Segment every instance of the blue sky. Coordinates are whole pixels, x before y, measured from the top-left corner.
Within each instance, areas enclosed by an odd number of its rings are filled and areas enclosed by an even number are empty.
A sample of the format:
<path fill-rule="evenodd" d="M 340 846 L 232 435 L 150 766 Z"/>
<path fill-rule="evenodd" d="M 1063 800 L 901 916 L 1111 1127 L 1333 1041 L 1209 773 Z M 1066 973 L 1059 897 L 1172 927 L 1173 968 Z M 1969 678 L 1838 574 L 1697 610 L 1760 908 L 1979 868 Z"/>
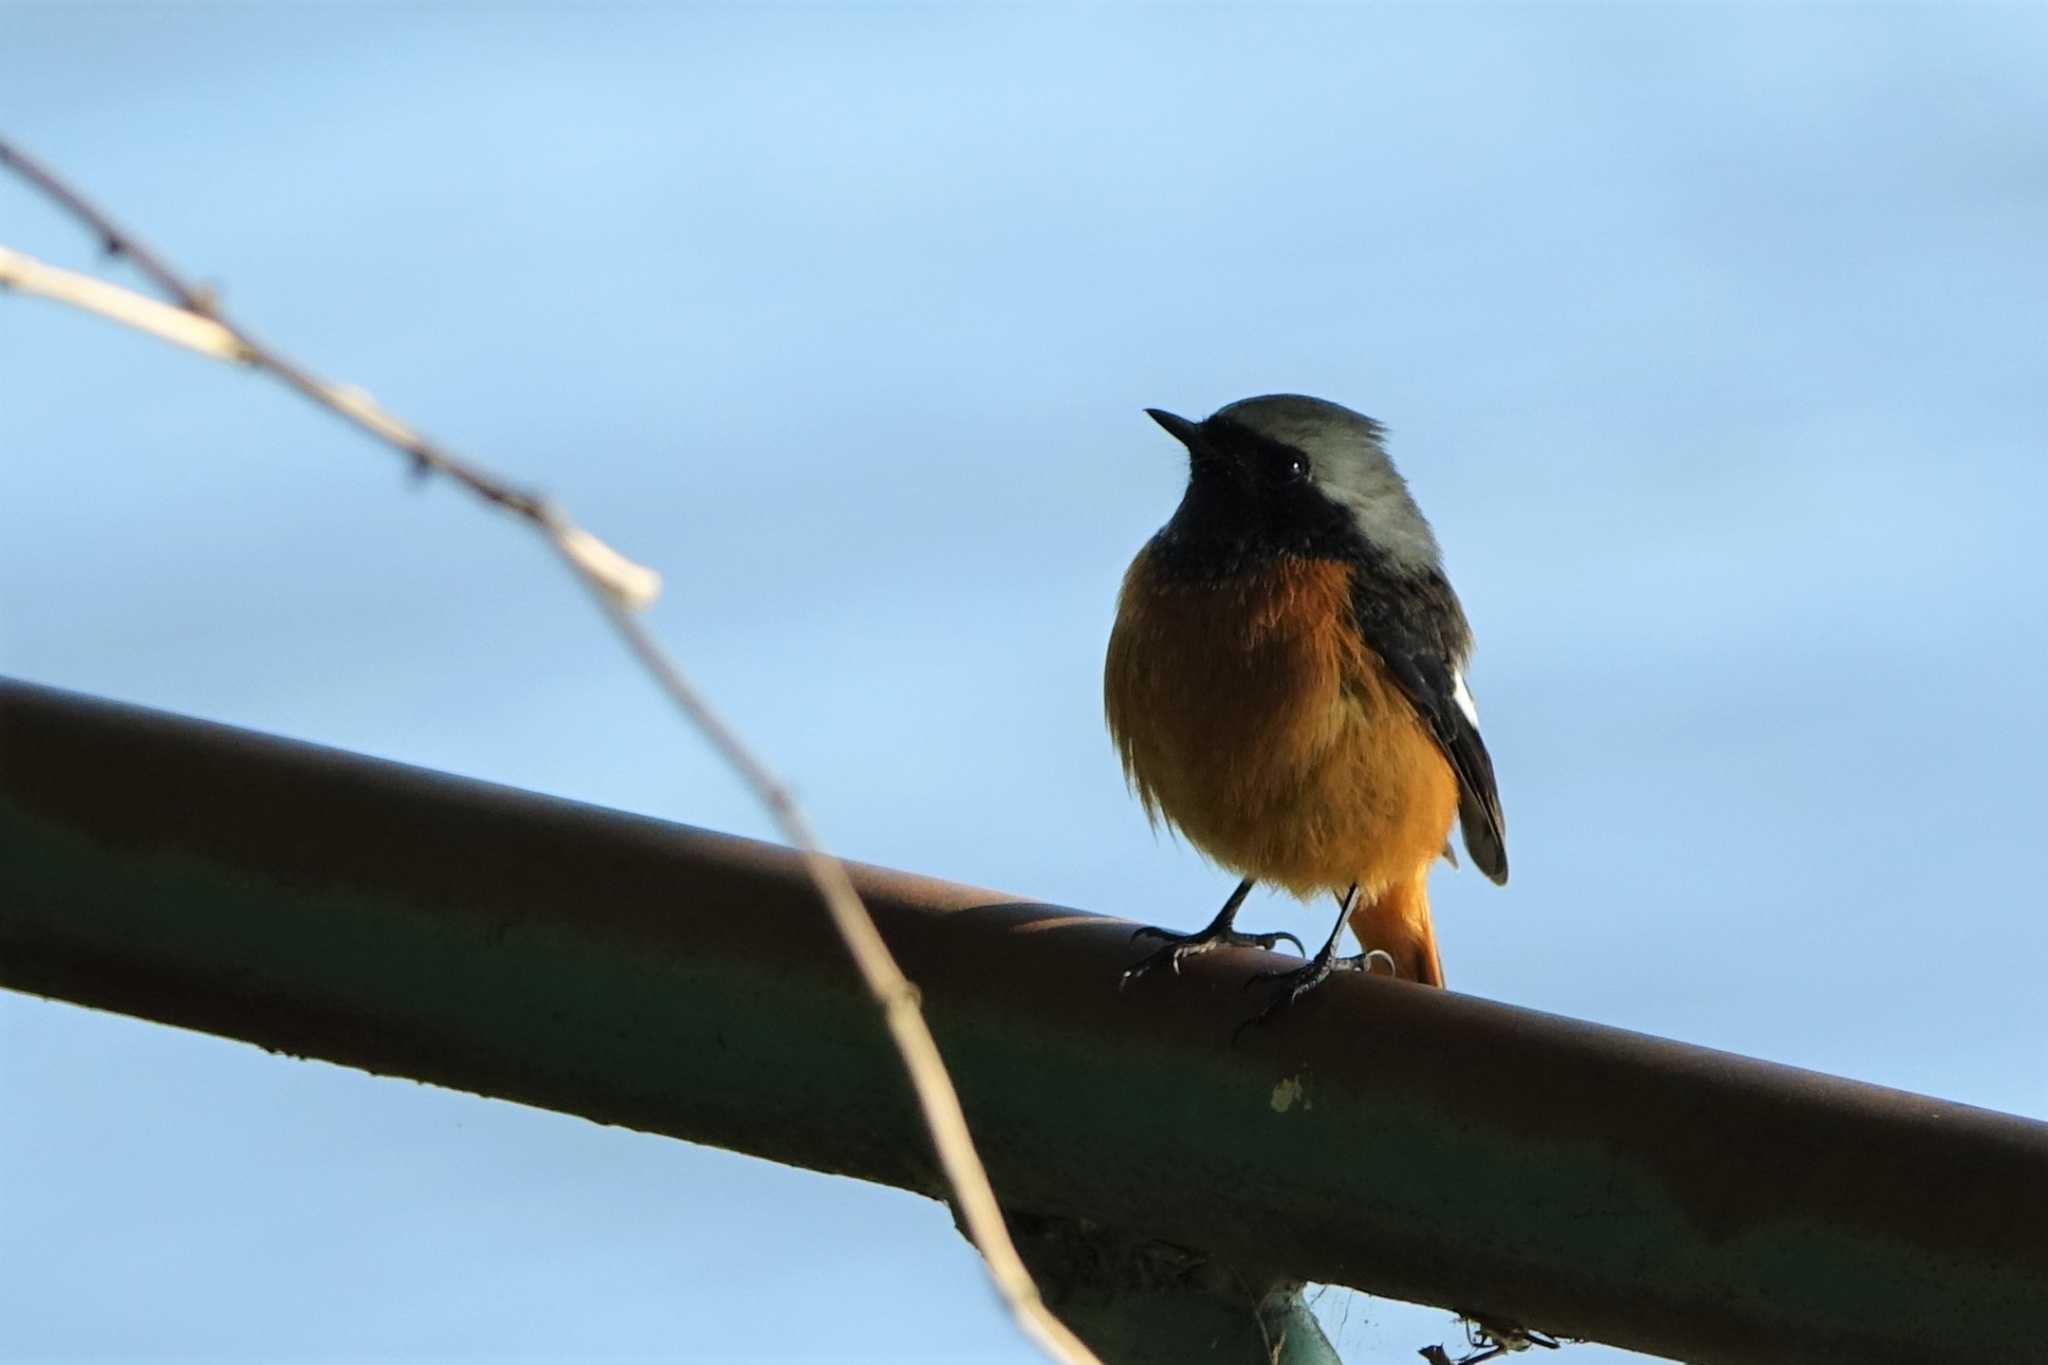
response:
<path fill-rule="evenodd" d="M 1506 891 L 1444 868 L 1434 890 L 1447 974 L 1457 990 L 2048 1118 L 2048 927 L 2037 884 L 2044 568 L 2042 311 L 2048 303 L 2048 13 L 2036 8 L 594 9 L 10 7 L 0 123 L 205 279 L 254 327 L 471 455 L 553 490 L 589 525 L 669 575 L 653 619 L 849 855 L 1162 923 L 1200 923 L 1230 880 L 1144 827 L 1100 727 L 1099 663 L 1121 566 L 1171 510 L 1184 470 L 1143 406 L 1200 414 L 1247 393 L 1306 390 L 1376 415 L 1437 530 L 1481 642 L 1471 673 L 1501 775 L 1516 875 Z M 12 1359 L 582 1357 L 1027 1361 L 940 1208 L 905 1195 L 52 1004 L 0 997 L 0 1306 Z M 701 825 L 764 835 L 766 821 L 634 671 L 539 545 L 442 485 L 411 491 L 395 458 L 263 383 L 34 301 L 0 298 L 0 671 Z M 1329 1292 L 1320 1306 L 1350 1361 L 1399 1361 L 1450 1331 L 1446 1315 Z M 0 243 L 88 267 L 91 244 L 21 188 L 0 182 Z M 1321 927 L 1287 901 L 1257 898 L 1247 924 Z"/>

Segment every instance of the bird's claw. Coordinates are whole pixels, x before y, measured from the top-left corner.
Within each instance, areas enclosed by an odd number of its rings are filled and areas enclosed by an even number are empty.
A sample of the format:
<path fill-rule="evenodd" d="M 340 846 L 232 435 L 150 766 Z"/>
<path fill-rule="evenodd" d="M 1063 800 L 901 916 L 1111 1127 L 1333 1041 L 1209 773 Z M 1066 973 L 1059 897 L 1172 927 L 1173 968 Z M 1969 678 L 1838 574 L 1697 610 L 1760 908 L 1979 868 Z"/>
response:
<path fill-rule="evenodd" d="M 1286 994 L 1295 999 L 1312 989 L 1334 972 L 1356 971 L 1372 974 L 1377 966 L 1387 975 L 1395 975 L 1398 969 L 1390 953 L 1382 949 L 1373 949 L 1362 953 L 1345 957 L 1332 956 L 1309 961 L 1299 968 L 1255 973 L 1247 979 L 1244 988 L 1248 990 L 1260 982 L 1304 978 Z"/>
<path fill-rule="evenodd" d="M 1266 971 L 1253 974 L 1244 984 L 1247 991 L 1263 982 L 1284 983 L 1259 1012 L 1239 1025 L 1232 1035 L 1233 1046 L 1249 1029 L 1265 1024 L 1315 989 L 1336 972 L 1355 971 L 1371 974 L 1376 966 L 1383 967 L 1385 975 L 1396 975 L 1397 968 L 1392 956 L 1383 949 L 1372 949 L 1353 956 L 1337 957 L 1325 951 L 1298 968 L 1282 971 Z"/>
<path fill-rule="evenodd" d="M 1133 932 L 1131 942 L 1158 939 L 1173 945 L 1187 947 L 1190 955 L 1223 946 L 1246 946 L 1274 950 L 1281 941 L 1291 943 L 1298 954 L 1306 957 L 1305 947 L 1300 939 L 1291 932 L 1245 933 L 1233 929 L 1220 934 L 1178 934 L 1153 926 L 1142 926 Z"/>
<path fill-rule="evenodd" d="M 1180 974 L 1182 960 L 1223 947 L 1256 947 L 1272 951 L 1283 941 L 1292 943 L 1297 953 L 1305 954 L 1305 949 L 1298 937 L 1286 931 L 1251 934 L 1230 929 L 1220 933 L 1200 932 L 1192 934 L 1181 934 L 1146 925 L 1134 931 L 1131 939 L 1133 943 L 1151 939 L 1161 940 L 1164 945 L 1125 971 L 1119 980 L 1119 989 L 1163 964 L 1176 975 Z"/>

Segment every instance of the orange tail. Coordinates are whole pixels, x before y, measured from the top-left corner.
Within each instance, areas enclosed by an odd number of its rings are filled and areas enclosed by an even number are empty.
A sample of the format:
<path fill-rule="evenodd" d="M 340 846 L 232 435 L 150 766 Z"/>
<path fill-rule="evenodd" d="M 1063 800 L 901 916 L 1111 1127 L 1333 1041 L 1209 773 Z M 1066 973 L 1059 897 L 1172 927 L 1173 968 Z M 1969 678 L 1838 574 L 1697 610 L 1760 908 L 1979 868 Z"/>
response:
<path fill-rule="evenodd" d="M 1365 950 L 1381 949 L 1393 958 L 1399 978 L 1438 987 L 1445 984 L 1428 902 L 1426 865 L 1411 881 L 1394 886 L 1374 902 L 1355 906 L 1349 918 L 1352 930 Z"/>

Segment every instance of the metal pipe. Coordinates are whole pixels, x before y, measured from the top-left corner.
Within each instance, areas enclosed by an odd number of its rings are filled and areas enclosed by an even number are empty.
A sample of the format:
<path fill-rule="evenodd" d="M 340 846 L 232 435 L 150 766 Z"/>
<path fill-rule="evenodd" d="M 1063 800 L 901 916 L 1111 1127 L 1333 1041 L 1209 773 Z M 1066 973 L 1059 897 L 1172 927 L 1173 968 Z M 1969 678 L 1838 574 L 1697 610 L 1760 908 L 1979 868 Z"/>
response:
<path fill-rule="evenodd" d="M 2048 1125 L 1381 979 L 1340 978 L 1271 1028 L 1229 1045 L 1259 953 L 1221 953 L 1119 995 L 1114 982 L 1132 956 L 1127 923 L 883 869 L 856 868 L 858 886 L 923 997 L 998 1192 L 1008 1207 L 1175 1248 L 1254 1280 L 1330 1282 L 1707 1364 L 2041 1358 L 2048 1296 Z M 791 854 L 770 846 L 20 684 L 0 684 L 0 985 L 937 1195 L 930 1154 L 880 1029 Z"/>

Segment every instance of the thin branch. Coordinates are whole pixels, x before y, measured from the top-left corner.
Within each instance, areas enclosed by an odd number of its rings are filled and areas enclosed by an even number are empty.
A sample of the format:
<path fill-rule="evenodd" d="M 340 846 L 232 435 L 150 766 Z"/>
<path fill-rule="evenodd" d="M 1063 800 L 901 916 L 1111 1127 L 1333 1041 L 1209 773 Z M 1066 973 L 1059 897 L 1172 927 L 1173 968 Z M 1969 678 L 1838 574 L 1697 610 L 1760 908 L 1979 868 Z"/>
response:
<path fill-rule="evenodd" d="M 0 138 L 0 166 L 11 167 L 83 223 L 100 240 L 109 254 L 131 258 L 188 316 L 218 324 L 239 347 L 238 359 L 270 373 L 308 398 L 408 455 L 418 473 L 445 475 L 492 504 L 523 517 L 550 536 L 577 567 L 628 608 L 646 607 L 659 594 L 659 574 L 634 562 L 580 528 L 541 497 L 452 454 L 377 405 L 364 390 L 329 383 L 266 345 L 224 315 L 211 293 L 192 285 L 145 245 L 116 224 L 48 168 Z"/>
<path fill-rule="evenodd" d="M 213 304 L 209 293 L 189 286 L 143 244 L 130 237 L 54 173 L 6 139 L 0 137 L 0 167 L 10 168 L 92 231 L 109 257 L 126 256 L 179 307 L 202 316 L 212 316 Z"/>
<path fill-rule="evenodd" d="M 956 1091 L 921 1011 L 917 990 L 897 965 L 841 863 L 822 851 L 805 815 L 784 787 L 753 755 L 724 720 L 713 711 L 638 620 L 601 592 L 597 599 L 627 643 L 677 707 L 686 713 L 770 810 L 787 839 L 801 852 L 807 871 L 877 1003 L 912 1082 L 953 1200 L 969 1238 L 981 1253 L 995 1287 L 1025 1333 L 1053 1358 L 1074 1365 L 1100 1365 L 1093 1353 L 1045 1305 L 1036 1284 L 1017 1253 L 998 1202 L 974 1147 Z"/>
<path fill-rule="evenodd" d="M 60 302 L 218 360 L 241 361 L 243 354 L 232 333 L 215 321 L 93 277 L 56 267 L 0 245 L 0 287 Z"/>
<path fill-rule="evenodd" d="M 330 384 L 258 341 L 223 315 L 211 293 L 195 288 L 138 239 L 122 229 L 52 171 L 0 138 L 0 159 L 83 223 L 112 255 L 128 257 L 177 304 L 173 307 L 0 250 L 0 282 L 80 308 L 220 359 L 240 360 L 266 372 L 409 456 L 421 472 L 444 474 L 491 503 L 526 518 L 554 546 L 660 689 L 747 783 L 795 848 L 886 1022 L 913 1088 L 965 1231 L 984 1259 L 995 1288 L 1024 1333 L 1052 1357 L 1072 1365 L 1100 1365 L 1093 1353 L 1050 1312 L 1016 1250 L 974 1146 L 953 1084 L 919 1007 L 916 989 L 902 973 L 839 861 L 824 852 L 791 794 L 708 703 L 634 613 L 658 592 L 659 577 L 569 521 L 557 507 L 426 440 L 359 391 Z"/>

